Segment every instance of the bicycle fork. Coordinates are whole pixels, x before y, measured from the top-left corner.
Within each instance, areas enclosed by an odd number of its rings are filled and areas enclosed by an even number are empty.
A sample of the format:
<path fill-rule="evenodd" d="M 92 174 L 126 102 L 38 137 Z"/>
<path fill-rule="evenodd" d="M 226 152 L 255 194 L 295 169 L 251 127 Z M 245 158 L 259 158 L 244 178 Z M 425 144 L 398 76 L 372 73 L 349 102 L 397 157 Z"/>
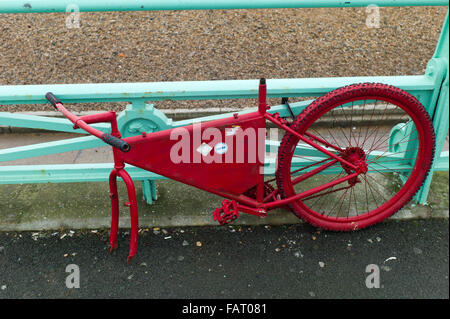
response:
<path fill-rule="evenodd" d="M 110 172 L 109 181 L 111 204 L 111 217 L 110 240 L 109 239 L 110 247 L 110 254 L 117 248 L 117 239 L 119 219 L 119 204 L 117 184 L 117 177 L 121 177 L 127 187 L 128 197 L 128 201 L 124 205 L 130 208 L 131 225 L 130 242 L 129 254 L 127 258 L 127 264 L 131 261 L 136 254 L 137 250 L 138 234 L 138 212 L 135 188 L 134 184 L 130 176 L 124 168 L 124 163 L 118 160 L 116 153 L 117 152 L 114 148 L 113 152 L 114 156 L 114 169 Z"/>

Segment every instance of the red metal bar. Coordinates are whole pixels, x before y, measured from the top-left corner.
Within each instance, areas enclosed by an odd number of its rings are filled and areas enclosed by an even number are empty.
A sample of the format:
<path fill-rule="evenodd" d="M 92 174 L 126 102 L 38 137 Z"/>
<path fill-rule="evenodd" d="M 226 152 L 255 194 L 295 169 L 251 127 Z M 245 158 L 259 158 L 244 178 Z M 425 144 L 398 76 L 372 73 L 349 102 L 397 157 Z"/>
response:
<path fill-rule="evenodd" d="M 263 208 L 267 209 L 267 210 L 286 205 L 291 202 L 310 196 L 323 190 L 344 182 L 359 175 L 358 173 L 354 173 L 344 177 L 325 184 L 311 189 L 303 192 L 291 197 L 273 202 L 269 203 L 263 205 Z"/>
<path fill-rule="evenodd" d="M 55 106 L 58 110 L 72 122 L 75 126 L 80 128 L 84 130 L 90 134 L 102 139 L 102 136 L 104 133 L 90 126 L 82 120 L 77 116 L 70 112 L 64 107 L 62 103 L 57 103 Z"/>
<path fill-rule="evenodd" d="M 111 122 L 116 116 L 114 111 L 108 111 L 110 112 L 92 114 L 90 115 L 85 115 L 78 118 L 83 121 L 88 124 L 93 123 L 107 122 Z"/>
<path fill-rule="evenodd" d="M 294 185 L 305 180 L 310 177 L 317 174 L 322 171 L 333 165 L 339 161 L 336 160 L 334 160 L 326 164 L 316 168 L 296 178 L 292 181 L 293 186 Z"/>
<path fill-rule="evenodd" d="M 305 132 L 304 135 L 316 140 L 317 141 L 331 148 L 333 148 L 340 152 L 344 151 L 343 150 L 337 146 L 330 143 L 308 132 Z"/>
<path fill-rule="evenodd" d="M 117 169 L 113 169 L 110 174 L 109 181 L 110 192 L 111 204 L 111 218 L 110 241 L 110 252 L 112 253 L 117 247 L 117 235 L 118 231 L 119 213 L 118 191 L 117 190 Z"/>
<path fill-rule="evenodd" d="M 317 197 L 322 196 L 336 192 L 348 189 L 354 186 L 352 185 L 351 185 L 344 187 L 340 187 L 340 188 L 328 191 L 328 192 L 317 194 L 313 196 L 307 197 L 303 199 L 304 201 L 312 199 Z"/>
<path fill-rule="evenodd" d="M 112 133 L 111 134 L 115 136 L 120 138 L 120 133 L 117 126 L 116 113 L 117 112 L 111 111 L 108 112 L 95 114 L 82 116 L 83 117 L 79 117 L 79 119 L 88 124 L 95 123 L 100 123 L 107 122 L 111 123 L 111 129 Z"/>
<path fill-rule="evenodd" d="M 269 113 L 264 113 L 264 117 L 275 124 L 280 127 L 299 138 L 302 141 L 306 143 L 327 155 L 328 156 L 338 160 L 338 161 L 347 165 L 352 169 L 356 171 L 357 167 L 351 163 L 332 153 L 327 150 L 319 145 L 313 142 L 306 138 L 302 135 L 298 133 L 279 121 Z"/>
<path fill-rule="evenodd" d="M 138 234 L 138 210 L 137 205 L 136 194 L 134 184 L 130 176 L 124 169 L 117 170 L 117 175 L 120 176 L 125 183 L 127 188 L 129 202 L 125 205 L 130 207 L 130 212 L 131 222 L 130 243 L 129 254 L 127 260 L 128 264 L 136 254 L 137 250 Z"/>
<path fill-rule="evenodd" d="M 260 81 L 258 95 L 258 110 L 261 115 L 265 114 L 268 107 L 267 100 L 266 95 L 267 97 L 267 90 L 266 81 L 265 79 L 261 79 Z"/>

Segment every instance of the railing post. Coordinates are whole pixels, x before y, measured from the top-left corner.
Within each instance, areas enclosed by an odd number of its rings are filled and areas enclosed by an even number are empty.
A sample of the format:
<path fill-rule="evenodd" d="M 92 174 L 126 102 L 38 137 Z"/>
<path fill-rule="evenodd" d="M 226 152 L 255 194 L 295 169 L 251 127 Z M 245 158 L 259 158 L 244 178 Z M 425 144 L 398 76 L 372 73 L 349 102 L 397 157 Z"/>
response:
<path fill-rule="evenodd" d="M 443 74 L 443 80 L 439 88 L 436 88 L 439 92 L 436 104 L 430 107 L 430 109 L 436 136 L 436 143 L 435 156 L 432 168 L 422 187 L 416 196 L 417 203 L 426 204 L 429 191 L 435 167 L 443 160 L 443 156 L 442 151 L 449 128 L 449 11 L 447 11 L 441 32 L 441 33 L 433 58 L 440 62 L 434 65 L 442 69 L 433 71 Z M 448 152 L 446 156 L 448 162 Z"/>
<path fill-rule="evenodd" d="M 131 104 L 127 105 L 125 111 L 121 112 L 118 117 L 118 124 L 122 137 L 128 137 L 138 135 L 145 132 L 150 133 L 171 128 L 172 126 L 172 120 L 167 118 L 162 112 L 154 108 L 153 104 L 146 104 L 144 99 L 133 99 Z M 143 199 L 149 204 L 151 204 L 157 199 L 156 190 L 156 182 L 153 180 L 147 179 L 149 180 L 142 180 Z M 156 148 L 154 151 L 159 152 Z"/>

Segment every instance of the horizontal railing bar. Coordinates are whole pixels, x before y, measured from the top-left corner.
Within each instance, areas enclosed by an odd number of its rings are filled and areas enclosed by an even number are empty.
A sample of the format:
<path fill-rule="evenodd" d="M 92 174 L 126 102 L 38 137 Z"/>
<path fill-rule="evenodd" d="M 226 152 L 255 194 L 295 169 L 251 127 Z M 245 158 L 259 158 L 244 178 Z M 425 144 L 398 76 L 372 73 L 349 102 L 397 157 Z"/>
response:
<path fill-rule="evenodd" d="M 0 166 L 0 184 L 15 184 L 38 183 L 61 183 L 84 182 L 107 181 L 110 173 L 115 164 L 111 163 L 91 163 L 89 164 L 68 164 L 46 165 L 29 165 L 7 166 Z M 156 174 L 127 164 L 126 170 L 134 180 L 156 180 L 167 179 L 164 177 Z M 265 175 L 275 175 L 275 158 L 266 160 L 264 172 Z M 293 161 L 292 169 L 297 169 L 310 164 L 310 162 L 298 160 Z M 399 170 L 407 170 L 409 167 L 405 165 L 396 165 L 389 168 Z M 326 171 L 329 175 L 338 173 L 342 170 L 339 166 L 335 169 Z M 376 169 L 381 172 L 390 170 L 380 167 Z"/>
<path fill-rule="evenodd" d="M 295 160 L 300 161 L 306 161 L 313 164 L 313 161 L 320 161 L 328 157 L 323 153 L 311 146 L 304 143 L 298 143 L 294 151 L 294 155 L 302 156 L 302 158 L 294 158 Z M 401 161 L 404 157 L 404 153 L 394 153 L 386 151 L 369 151 L 371 152 L 367 155 L 367 159 L 369 162 L 379 157 L 383 157 L 382 161 L 391 160 L 393 164 L 397 165 L 395 159 Z M 266 140 L 265 143 L 265 151 L 269 153 L 277 153 L 280 146 L 280 141 Z M 338 154 L 335 150 L 328 149 L 328 151 Z M 367 152 L 367 150 L 364 151 Z"/>
<path fill-rule="evenodd" d="M 306 8 L 329 7 L 365 7 L 371 5 L 386 6 L 441 6 L 448 5 L 448 1 L 442 0 L 350 0 L 347 1 L 343 0 L 217 0 L 213 1 L 207 0 L 129 0 L 125 1 L 121 0 L 99 0 L 95 1 L 87 0 L 48 0 L 44 1 L 40 0 L 2 0 L 0 3 L 0 13 L 22 13 L 55 12 L 66 12 L 66 8 L 71 5 L 77 5 L 80 11 L 139 11 L 162 10 L 195 10 L 218 9 L 252 9 L 275 8 Z"/>
<path fill-rule="evenodd" d="M 373 170 L 376 169 L 376 173 L 386 172 L 401 171 L 406 171 L 411 169 L 411 166 L 400 161 L 394 162 L 388 166 L 381 166 L 372 162 L 369 167 L 369 170 Z M 270 176 L 275 174 L 276 170 L 276 157 L 270 158 L 265 160 L 264 175 Z M 294 158 L 291 164 L 291 170 L 296 170 L 306 166 L 314 163 L 306 159 Z M 323 174 L 327 175 L 332 174 L 339 174 L 342 170 L 342 166 L 336 166 L 321 172 L 321 176 Z M 314 159 L 317 161 L 321 159 L 325 159 L 325 157 L 322 158 L 318 157 Z M 312 169 L 312 167 L 303 171 L 306 172 Z"/>
<path fill-rule="evenodd" d="M 0 166 L 0 184 L 15 184 L 38 183 L 60 183 L 83 182 L 88 182 L 107 181 L 110 173 L 114 167 L 114 163 L 92 163 L 88 164 L 69 164 L 47 165 L 30 165 L 8 166 Z M 127 165 L 126 170 L 134 180 L 159 180 L 166 178 L 156 174 L 136 167 Z"/>
<path fill-rule="evenodd" d="M 19 85 L 0 86 L 0 104 L 41 104 L 48 103 L 44 95 L 50 91 L 65 103 L 108 102 L 132 101 L 142 99 L 146 101 L 177 100 L 241 99 L 257 98 L 259 80 L 218 80 L 216 81 L 193 81 L 159 82 L 111 83 L 69 84 Z M 268 97 L 308 97 L 319 96 L 332 90 L 350 84 L 366 82 L 378 82 L 393 85 L 407 91 L 430 91 L 436 88 L 435 80 L 431 77 L 424 75 L 416 76 L 395 76 L 312 78 L 284 79 L 273 79 L 267 80 L 268 92 Z"/>
<path fill-rule="evenodd" d="M 227 113 L 223 113 L 215 115 L 211 115 L 197 118 L 187 119 L 178 121 L 174 121 L 172 125 L 174 127 L 179 127 L 193 124 L 194 123 L 205 122 L 215 120 L 221 118 L 231 117 L 235 114 L 241 115 L 246 114 L 257 111 L 257 107 L 253 108 L 250 108 L 239 111 L 236 111 Z M 315 100 L 309 100 L 307 101 L 303 101 L 292 103 L 290 103 L 290 107 L 295 115 L 299 114 L 305 108 Z M 289 117 L 290 115 L 286 105 L 276 105 L 270 107 L 270 109 L 266 111 L 271 114 L 278 112 L 281 117 Z"/>

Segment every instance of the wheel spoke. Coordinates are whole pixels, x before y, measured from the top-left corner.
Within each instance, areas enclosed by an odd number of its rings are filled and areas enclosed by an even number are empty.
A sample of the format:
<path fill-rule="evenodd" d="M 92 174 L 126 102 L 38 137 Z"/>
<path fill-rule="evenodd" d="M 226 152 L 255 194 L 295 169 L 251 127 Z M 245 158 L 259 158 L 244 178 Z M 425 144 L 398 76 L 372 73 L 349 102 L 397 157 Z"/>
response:
<path fill-rule="evenodd" d="M 358 136 L 357 147 L 361 146 L 360 145 L 360 141 L 362 128 L 364 126 L 360 125 L 359 133 Z M 361 122 L 364 123 L 364 114 L 366 103 L 365 103 L 366 101 L 364 100 L 362 113 L 361 118 Z M 377 102 L 378 101 L 375 101 L 375 106 Z"/>
<path fill-rule="evenodd" d="M 325 159 L 316 163 L 316 162 L 313 163 L 309 165 L 303 167 L 294 171 L 291 171 L 291 176 L 294 175 L 294 174 L 304 170 L 308 168 L 316 166 L 327 161 L 331 159 L 332 158 L 329 158 Z"/>
<path fill-rule="evenodd" d="M 334 165 L 337 163 L 337 160 L 334 160 L 326 164 L 316 168 L 300 176 L 295 178 L 291 183 L 294 185 L 307 179 Z"/>
<path fill-rule="evenodd" d="M 406 136 L 401 139 L 400 142 L 403 141 L 403 140 L 414 132 L 417 130 L 415 130 L 411 132 Z M 387 141 L 388 141 L 389 137 L 388 135 L 388 138 L 383 141 L 382 143 L 378 144 L 377 143 L 377 147 L 378 147 L 383 144 Z M 400 144 L 398 141 L 397 143 L 393 144 L 395 145 Z M 372 148 L 374 149 L 370 149 L 373 150 L 378 149 L 376 148 Z M 412 140 L 409 140 L 405 142 L 409 142 Z"/>
<path fill-rule="evenodd" d="M 323 196 L 325 193 L 320 194 L 320 193 L 313 196 L 318 198 L 311 206 L 311 207 L 315 207 L 316 202 L 320 202 L 324 199 L 326 200 L 322 202 L 322 203 L 318 210 L 320 212 L 325 202 L 326 204 L 327 200 L 327 197 Z M 344 172 L 344 171 L 342 168 L 341 171 L 335 178 L 332 177 L 328 182 L 332 181 L 333 179 L 337 179 L 341 177 Z M 331 193 L 335 186 L 333 186 L 332 188 L 331 186 L 330 193 Z M 306 199 L 312 199 L 312 196 L 311 196 Z M 305 198 L 304 200 L 306 200 Z"/>
<path fill-rule="evenodd" d="M 333 148 L 341 153 L 342 149 L 336 145 L 331 144 L 324 140 L 322 136 L 319 134 L 322 138 L 319 138 L 310 133 L 306 132 L 305 133 L 304 135 L 309 137 L 321 143 L 330 148 Z"/>

